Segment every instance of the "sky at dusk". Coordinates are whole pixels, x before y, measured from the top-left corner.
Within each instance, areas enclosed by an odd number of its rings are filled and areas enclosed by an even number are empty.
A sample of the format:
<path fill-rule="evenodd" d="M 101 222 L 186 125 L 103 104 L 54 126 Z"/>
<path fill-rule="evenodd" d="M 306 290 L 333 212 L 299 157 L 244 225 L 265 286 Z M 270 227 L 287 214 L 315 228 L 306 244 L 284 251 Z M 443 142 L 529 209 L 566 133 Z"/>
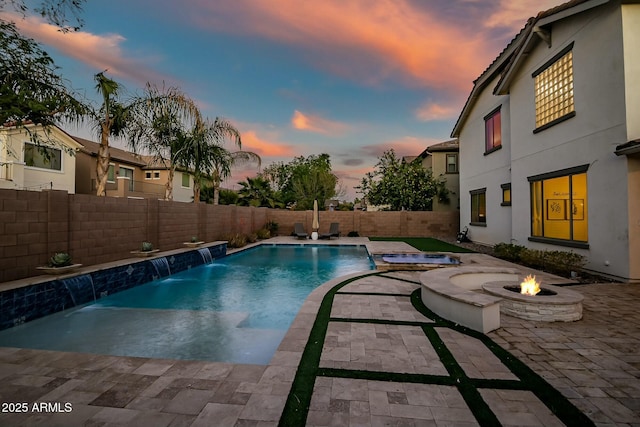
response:
<path fill-rule="evenodd" d="M 36 17 L 15 18 L 22 33 L 40 42 L 55 61 L 70 86 L 90 99 L 96 99 L 93 75 L 101 71 L 125 86 L 130 95 L 140 94 L 148 81 L 159 85 L 176 86 L 196 101 L 207 118 L 225 117 L 242 132 L 242 148 L 260 154 L 264 167 L 276 161 L 290 162 L 295 156 L 329 153 L 334 170 L 347 192 L 345 199 L 354 199 L 356 186 L 385 150 L 393 147 L 399 156 L 417 155 L 430 145 L 447 140 L 475 80 L 533 15 L 563 2 L 559 0 L 328 0 L 310 2 L 295 0 L 112 0 L 108 1 L 88 0 L 81 15 L 85 25 L 77 32 L 64 34 Z M 238 188 L 237 182 L 258 171 L 235 169 L 226 186 Z M 69 133 L 98 141 L 89 127 L 64 127 Z M 112 144 L 124 148 L 122 141 Z M 236 149 L 229 141 L 226 148 Z"/>

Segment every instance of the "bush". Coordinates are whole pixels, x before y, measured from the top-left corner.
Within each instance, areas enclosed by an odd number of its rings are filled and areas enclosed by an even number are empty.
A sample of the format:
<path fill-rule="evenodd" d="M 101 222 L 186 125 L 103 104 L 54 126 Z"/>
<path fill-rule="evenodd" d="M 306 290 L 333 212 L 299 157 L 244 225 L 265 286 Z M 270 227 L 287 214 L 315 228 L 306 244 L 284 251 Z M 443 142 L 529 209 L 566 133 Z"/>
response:
<path fill-rule="evenodd" d="M 277 222 L 270 220 L 265 223 L 264 228 L 270 232 L 270 236 L 276 236 L 279 228 L 279 226 Z"/>
<path fill-rule="evenodd" d="M 498 243 L 493 248 L 495 256 L 506 260 L 516 262 L 520 261 L 521 253 L 525 248 L 524 246 L 516 245 L 509 243 Z"/>
<path fill-rule="evenodd" d="M 239 248 L 244 246 L 247 244 L 247 240 L 246 236 L 238 233 L 235 234 L 226 236 L 224 240 L 227 240 L 227 247 L 230 248 Z"/>
<path fill-rule="evenodd" d="M 349 233 L 348 231 L 347 237 L 359 237 L 359 233 L 356 231 L 350 231 Z"/>
<path fill-rule="evenodd" d="M 49 262 L 49 266 L 52 267 L 63 267 L 68 266 L 72 264 L 72 261 L 71 256 L 67 253 L 62 252 L 60 253 L 54 253 L 54 255 L 50 258 Z"/>
<path fill-rule="evenodd" d="M 264 228 L 257 230 L 256 233 L 258 239 L 268 239 L 271 237 L 271 233 L 267 228 Z"/>
<path fill-rule="evenodd" d="M 258 239 L 258 235 L 255 233 L 251 233 L 247 235 L 246 236 L 246 241 L 249 243 L 255 243 Z"/>

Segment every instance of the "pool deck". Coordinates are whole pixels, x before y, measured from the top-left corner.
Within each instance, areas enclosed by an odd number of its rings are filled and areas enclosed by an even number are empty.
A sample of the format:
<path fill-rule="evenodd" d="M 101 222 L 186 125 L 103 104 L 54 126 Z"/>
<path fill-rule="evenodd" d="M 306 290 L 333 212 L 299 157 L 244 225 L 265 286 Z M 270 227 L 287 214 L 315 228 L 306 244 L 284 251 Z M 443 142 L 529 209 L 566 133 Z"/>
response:
<path fill-rule="evenodd" d="M 501 315 L 501 328 L 485 336 L 471 335 L 418 309 L 411 303 L 411 296 L 419 286 L 419 271 L 355 273 L 323 284 L 309 296 L 268 366 L 110 356 L 0 347 L 0 426 L 268 426 L 301 424 L 290 420 L 306 419 L 306 425 L 321 426 L 395 425 L 443 426 L 502 425 L 577 425 L 568 414 L 553 414 L 548 408 L 548 401 L 560 396 L 596 425 L 640 426 L 640 285 L 617 284 L 576 285 L 571 288 L 585 295 L 582 321 L 567 323 L 549 323 L 526 321 Z M 369 242 L 362 237 L 314 241 L 279 237 L 267 242 L 302 244 L 364 244 L 374 253 L 417 252 L 394 242 Z M 463 263 L 520 268 L 527 275 L 531 270 L 482 254 L 459 254 Z M 490 351 L 487 342 L 493 342 L 519 360 L 537 376 L 522 376 L 523 368 L 514 373 L 512 358 L 500 357 L 500 351 Z M 531 379 L 541 378 L 538 395 L 529 389 Z M 10 413 L 25 407 L 8 403 L 26 403 L 26 413 Z M 308 411 L 294 409 L 301 403 L 308 402 Z M 42 402 L 53 402 L 47 407 L 39 407 Z"/>

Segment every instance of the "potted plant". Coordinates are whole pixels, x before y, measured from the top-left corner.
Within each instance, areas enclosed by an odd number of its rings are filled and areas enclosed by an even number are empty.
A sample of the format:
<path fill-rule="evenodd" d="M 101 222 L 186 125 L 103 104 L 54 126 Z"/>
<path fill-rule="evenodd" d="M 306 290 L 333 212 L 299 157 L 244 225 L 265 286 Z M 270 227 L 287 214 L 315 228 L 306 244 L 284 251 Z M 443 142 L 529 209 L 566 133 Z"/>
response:
<path fill-rule="evenodd" d="M 76 269 L 83 264 L 74 264 L 71 257 L 68 253 L 64 252 L 60 252 L 58 253 L 54 253 L 52 257 L 50 258 L 47 266 L 37 267 L 37 269 L 42 271 L 48 274 L 60 274 L 64 273 L 69 272 Z"/>
<path fill-rule="evenodd" d="M 192 236 L 190 241 L 188 242 L 186 242 L 183 244 L 189 247 L 197 247 L 203 244 L 205 242 L 198 239 L 197 236 Z"/>
<path fill-rule="evenodd" d="M 142 242 L 141 248 L 140 250 L 132 251 L 130 252 L 133 254 L 140 257 L 148 257 L 155 253 L 159 251 L 158 249 L 154 249 L 153 244 L 149 242 Z"/>

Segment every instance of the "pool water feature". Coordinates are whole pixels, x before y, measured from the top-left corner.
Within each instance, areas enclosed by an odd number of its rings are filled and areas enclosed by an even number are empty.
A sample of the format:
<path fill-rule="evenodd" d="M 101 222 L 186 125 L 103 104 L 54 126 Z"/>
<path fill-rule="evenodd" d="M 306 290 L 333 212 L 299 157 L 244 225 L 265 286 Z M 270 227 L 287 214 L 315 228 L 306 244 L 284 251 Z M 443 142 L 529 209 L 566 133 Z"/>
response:
<path fill-rule="evenodd" d="M 308 294 L 322 283 L 345 274 L 373 269 L 373 265 L 364 247 L 349 246 L 263 245 L 166 277 L 99 299 L 95 302 L 51 315 L 0 332 L 0 346 L 8 346 L 141 357 L 206 360 L 236 363 L 268 363 Z"/>

